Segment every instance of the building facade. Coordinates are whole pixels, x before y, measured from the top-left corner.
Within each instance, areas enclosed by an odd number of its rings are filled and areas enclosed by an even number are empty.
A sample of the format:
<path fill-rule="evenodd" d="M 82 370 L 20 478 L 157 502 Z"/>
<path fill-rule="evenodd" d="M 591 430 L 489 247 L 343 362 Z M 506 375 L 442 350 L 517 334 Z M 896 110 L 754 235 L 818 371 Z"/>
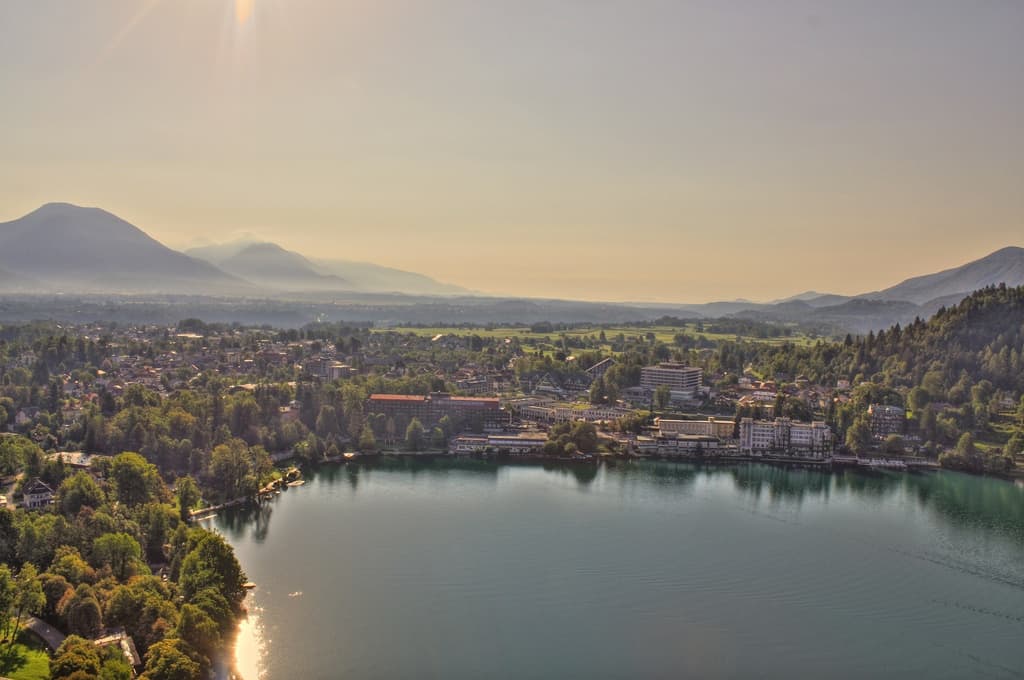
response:
<path fill-rule="evenodd" d="M 711 417 L 703 420 L 676 420 L 660 418 L 655 420 L 655 424 L 662 436 L 684 435 L 714 437 L 722 439 L 732 439 L 735 426 L 734 420 L 721 420 Z"/>
<path fill-rule="evenodd" d="M 39 478 L 34 478 L 27 483 L 22 490 L 24 507 L 28 509 L 38 509 L 46 507 L 52 502 L 54 495 L 53 489 Z"/>
<path fill-rule="evenodd" d="M 894 434 L 900 435 L 904 434 L 906 422 L 906 412 L 902 407 L 872 404 L 867 408 L 873 437 L 877 439 L 884 439 L 888 436 Z"/>
<path fill-rule="evenodd" d="M 818 421 L 810 423 L 796 422 L 786 418 L 777 418 L 772 421 L 758 421 L 751 418 L 743 418 L 740 423 L 740 451 L 747 455 L 780 455 L 816 459 L 823 459 L 830 456 L 834 448 L 834 436 L 831 429 L 826 423 Z"/>
<path fill-rule="evenodd" d="M 641 368 L 640 386 L 652 391 L 662 386 L 668 387 L 673 394 L 689 398 L 695 396 L 702 382 L 703 370 L 699 368 L 687 366 L 681 363 L 663 362 L 655 366 L 648 366 Z"/>
<path fill-rule="evenodd" d="M 418 395 L 374 394 L 368 398 L 367 414 L 382 414 L 387 418 L 392 418 L 399 424 L 407 424 L 416 418 L 426 427 L 434 427 L 446 416 L 458 426 L 478 429 L 501 426 L 507 422 L 507 415 L 501 409 L 499 399 L 482 397 L 463 397 L 453 396 L 447 393 L 432 393 L 426 396 Z"/>

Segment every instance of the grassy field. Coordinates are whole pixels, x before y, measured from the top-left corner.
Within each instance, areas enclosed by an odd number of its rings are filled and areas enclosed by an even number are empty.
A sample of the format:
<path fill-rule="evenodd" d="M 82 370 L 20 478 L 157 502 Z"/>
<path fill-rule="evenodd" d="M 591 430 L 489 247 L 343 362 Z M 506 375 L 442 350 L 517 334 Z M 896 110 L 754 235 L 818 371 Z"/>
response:
<path fill-rule="evenodd" d="M 35 635 L 26 630 L 22 630 L 14 646 L 9 649 L 6 640 L 0 647 L 0 676 L 16 680 L 45 680 L 50 677 L 50 665 L 49 656 L 45 646 Z"/>
<path fill-rule="evenodd" d="M 736 334 L 714 333 L 713 322 L 706 322 L 704 331 L 698 332 L 695 324 L 688 324 L 684 327 L 664 326 L 634 327 L 625 326 L 603 327 L 580 327 L 562 331 L 558 330 L 547 333 L 532 332 L 529 327 L 483 327 L 475 328 L 453 327 L 398 327 L 384 330 L 430 337 L 438 335 L 451 335 L 462 336 L 477 335 L 483 338 L 496 338 L 500 339 L 515 337 L 521 340 L 546 340 L 556 341 L 563 335 L 570 337 L 598 336 L 603 330 L 607 339 L 615 338 L 620 333 L 628 337 L 653 333 L 658 341 L 672 345 L 676 334 L 683 332 L 697 338 L 702 337 L 712 341 L 737 339 Z M 786 338 L 771 338 L 767 339 L 739 336 L 746 340 L 777 344 L 781 344 L 788 341 L 797 344 L 811 344 L 816 340 L 802 334 L 796 334 Z"/>

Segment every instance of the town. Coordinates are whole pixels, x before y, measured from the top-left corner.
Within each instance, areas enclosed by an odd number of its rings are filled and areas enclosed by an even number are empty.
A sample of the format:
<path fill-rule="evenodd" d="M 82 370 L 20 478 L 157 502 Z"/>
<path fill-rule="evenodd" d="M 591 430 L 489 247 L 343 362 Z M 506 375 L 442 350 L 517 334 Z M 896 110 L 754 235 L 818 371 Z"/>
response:
<path fill-rule="evenodd" d="M 292 459 L 300 463 L 379 455 L 472 455 L 587 462 L 610 456 L 732 461 L 757 460 L 792 464 L 935 468 L 942 450 L 957 443 L 955 426 L 965 406 L 921 399 L 914 390 L 843 377 L 829 382 L 737 364 L 730 356 L 759 346 L 756 340 L 707 340 L 703 324 L 664 338 L 642 327 L 567 333 L 549 329 L 457 329 L 429 336 L 402 328 L 382 329 L 334 324 L 287 330 L 210 325 L 190 319 L 173 326 L 39 325 L 5 328 L 0 353 L 0 425 L 4 438 L 26 439 L 45 453 L 47 461 L 71 469 L 96 469 L 96 461 L 126 451 L 138 451 L 168 478 L 193 474 L 212 500 L 258 490 L 271 465 Z M 0 469 L 6 477 L 2 502 L 43 508 L 55 495 L 65 473 L 23 464 L 7 445 Z M 1017 409 L 1016 396 L 980 382 L 973 395 L 994 418 Z M 214 449 L 234 441 L 249 458 L 234 480 L 214 471 Z"/>

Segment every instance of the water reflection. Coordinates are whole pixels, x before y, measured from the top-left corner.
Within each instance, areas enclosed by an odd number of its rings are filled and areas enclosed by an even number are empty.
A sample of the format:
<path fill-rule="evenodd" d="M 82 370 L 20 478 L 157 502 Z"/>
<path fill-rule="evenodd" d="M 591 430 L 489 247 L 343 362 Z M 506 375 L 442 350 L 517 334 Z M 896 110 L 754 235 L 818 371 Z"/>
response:
<path fill-rule="evenodd" d="M 627 489 L 641 483 L 673 488 L 677 493 L 688 491 L 701 479 L 709 481 L 729 480 L 735 490 L 756 500 L 792 503 L 798 507 L 809 498 L 829 499 L 833 494 L 843 493 L 881 501 L 900 492 L 915 500 L 920 508 L 936 512 L 956 524 L 995 530 L 1024 543 L 1024 488 L 1001 480 L 975 477 L 955 472 L 901 472 L 791 468 L 754 463 L 726 465 L 654 461 L 629 461 L 613 460 L 595 464 L 544 464 L 539 466 L 545 473 L 573 478 L 582 490 L 591 487 L 602 475 Z M 497 484 L 501 470 L 539 467 L 522 463 L 499 463 L 487 460 L 439 458 L 420 459 L 385 458 L 372 461 L 323 466 L 310 474 L 308 479 L 330 485 L 346 482 L 354 493 L 360 486 L 370 483 L 371 474 L 408 475 L 411 479 L 471 475 L 475 479 L 490 478 Z M 267 537 L 274 504 L 272 500 L 257 505 L 235 508 L 219 514 L 215 520 L 217 527 L 234 542 L 249 532 L 255 542 L 262 543 Z M 302 493 L 301 487 L 287 493 Z"/>
<path fill-rule="evenodd" d="M 267 643 L 263 618 L 264 614 L 263 609 L 256 604 L 254 597 L 250 595 L 245 602 L 248 612 L 247 617 L 240 623 L 235 643 L 234 658 L 234 668 L 237 675 L 243 680 L 263 680 L 267 673 L 266 663 Z"/>
<path fill-rule="evenodd" d="M 563 463 L 545 463 L 542 467 L 545 471 L 573 477 L 581 487 L 585 488 L 589 486 L 597 479 L 599 472 L 599 467 L 597 464 L 583 463 L 579 464 Z"/>

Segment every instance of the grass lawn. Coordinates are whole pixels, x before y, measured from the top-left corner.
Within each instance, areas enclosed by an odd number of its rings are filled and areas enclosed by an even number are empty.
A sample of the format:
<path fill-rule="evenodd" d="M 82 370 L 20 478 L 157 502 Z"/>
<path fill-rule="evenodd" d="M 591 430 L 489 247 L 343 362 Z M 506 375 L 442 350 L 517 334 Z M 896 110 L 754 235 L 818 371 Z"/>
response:
<path fill-rule="evenodd" d="M 28 630 L 22 629 L 13 647 L 9 649 L 7 640 L 0 645 L 0 675 L 15 680 L 45 680 L 50 677 L 50 661 L 48 652 L 43 642 Z"/>
<path fill-rule="evenodd" d="M 447 334 L 461 336 L 477 335 L 483 338 L 506 338 L 515 337 L 524 339 L 557 341 L 563 334 L 569 337 L 597 336 L 603 329 L 607 338 L 611 338 L 621 333 L 628 337 L 642 335 L 653 331 L 658 341 L 672 345 L 676 333 L 683 332 L 695 337 L 703 337 L 709 340 L 735 340 L 736 334 L 714 333 L 714 324 L 710 321 L 705 323 L 705 331 L 697 332 L 694 322 L 683 327 L 655 326 L 639 327 L 581 327 L 563 331 L 554 331 L 550 333 L 534 333 L 527 327 L 512 327 L 470 328 L 448 327 L 412 328 L 400 327 L 381 329 L 376 332 L 387 332 L 410 333 L 420 336 L 430 337 Z M 814 340 L 802 334 L 795 334 L 787 338 L 760 339 L 749 337 L 743 339 L 773 344 L 781 344 L 787 341 L 802 345 L 813 344 Z"/>

